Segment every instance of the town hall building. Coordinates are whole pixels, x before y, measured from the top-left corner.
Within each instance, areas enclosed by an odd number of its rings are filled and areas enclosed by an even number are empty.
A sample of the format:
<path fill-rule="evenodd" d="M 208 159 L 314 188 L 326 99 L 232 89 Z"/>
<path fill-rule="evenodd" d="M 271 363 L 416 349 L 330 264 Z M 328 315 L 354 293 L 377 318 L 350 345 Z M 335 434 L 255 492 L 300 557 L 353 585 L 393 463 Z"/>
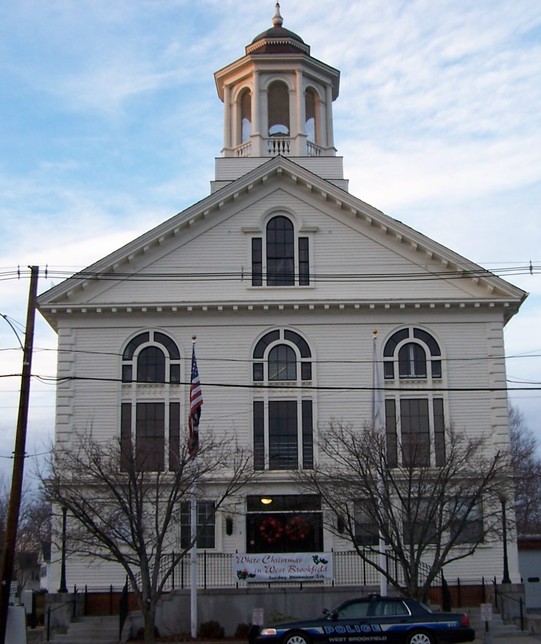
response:
<path fill-rule="evenodd" d="M 210 553 L 327 552 L 351 549 L 346 540 L 325 528 L 325 508 L 318 497 L 295 487 L 293 473 L 313 468 L 321 456 L 317 439 L 332 421 L 360 428 L 372 421 L 374 329 L 377 333 L 377 360 L 382 366 L 386 431 L 400 444 L 413 435 L 424 438 L 423 466 L 438 466 L 443 455 L 446 426 L 489 437 L 493 452 L 508 449 L 509 436 L 503 330 L 523 301 L 525 292 L 349 193 L 333 130 L 333 104 L 339 97 L 340 71 L 317 59 L 300 36 L 285 28 L 278 4 L 271 27 L 248 43 L 243 56 L 215 73 L 216 90 L 224 110 L 224 141 L 208 196 L 40 296 L 39 310 L 58 334 L 58 387 L 56 407 L 56 442 L 68 447 L 76 429 L 90 429 L 98 441 L 131 441 L 151 456 L 152 468 L 160 472 L 169 468 L 167 445 L 188 430 L 192 337 L 197 335 L 197 356 L 204 401 L 199 429 L 201 442 L 207 429 L 222 429 L 251 450 L 256 480 L 244 491 L 238 512 L 229 517 L 219 512 L 208 524 L 200 548 Z M 454 563 L 446 575 L 465 580 L 491 578 L 501 570 L 502 543 L 484 543 L 471 558 Z M 69 583 L 84 587 L 123 584 L 123 570 L 72 556 L 69 561 Z M 520 581 L 516 545 L 512 533 L 508 544 L 511 581 Z M 307 528 L 293 540 L 287 530 L 268 531 L 299 517 Z M 60 564 L 53 564 L 49 576 L 53 591 L 59 586 Z"/>

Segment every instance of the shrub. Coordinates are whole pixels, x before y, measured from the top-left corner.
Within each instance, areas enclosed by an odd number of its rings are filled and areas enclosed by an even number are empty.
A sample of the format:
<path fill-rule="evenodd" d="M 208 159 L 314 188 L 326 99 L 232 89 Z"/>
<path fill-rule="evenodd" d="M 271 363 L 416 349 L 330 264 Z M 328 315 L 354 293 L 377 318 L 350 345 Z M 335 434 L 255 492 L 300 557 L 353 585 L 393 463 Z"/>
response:
<path fill-rule="evenodd" d="M 238 638 L 247 639 L 250 631 L 252 627 L 248 624 L 244 623 L 239 623 L 237 626 L 234 636 L 236 638 Z"/>
<path fill-rule="evenodd" d="M 214 620 L 209 621 L 201 624 L 198 633 L 199 637 L 203 637 L 215 639 L 220 639 L 224 638 L 225 634 L 224 628 L 218 622 Z"/>

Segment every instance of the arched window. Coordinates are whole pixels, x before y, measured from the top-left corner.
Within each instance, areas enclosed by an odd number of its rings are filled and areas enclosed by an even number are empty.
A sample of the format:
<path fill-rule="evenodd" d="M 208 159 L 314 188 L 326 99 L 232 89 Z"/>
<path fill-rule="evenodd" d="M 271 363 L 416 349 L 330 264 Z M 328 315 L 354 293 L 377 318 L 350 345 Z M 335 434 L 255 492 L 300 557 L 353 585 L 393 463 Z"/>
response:
<path fill-rule="evenodd" d="M 383 354 L 385 380 L 394 380 L 398 374 L 399 387 L 395 393 L 386 395 L 385 403 L 387 450 L 390 464 L 423 467 L 432 465 L 441 466 L 445 461 L 445 432 L 444 401 L 443 396 L 432 389 L 433 380 L 442 380 L 442 356 L 439 344 L 431 334 L 420 328 L 411 327 L 398 330 L 385 342 Z M 426 392 L 417 389 L 412 391 L 407 380 L 419 380 L 422 387 L 426 387 Z"/>
<path fill-rule="evenodd" d="M 289 91 L 287 85 L 281 81 L 275 81 L 268 87 L 268 132 L 269 136 L 289 136 L 290 132 L 290 120 L 289 97 Z"/>
<path fill-rule="evenodd" d="M 305 132 L 308 142 L 316 143 L 317 131 L 317 121 L 316 114 L 317 96 L 314 90 L 310 88 L 308 88 L 305 93 Z"/>
<path fill-rule="evenodd" d="M 252 238 L 252 286 L 262 286 L 265 282 L 265 286 L 306 286 L 310 284 L 309 265 L 309 241 L 308 237 L 297 236 L 292 222 L 287 216 L 277 215 L 269 220 L 265 229 L 265 238 L 258 237 Z M 263 257 L 263 248 L 265 248 L 265 257 Z"/>
<path fill-rule="evenodd" d="M 292 381 L 296 380 L 296 375 L 297 357 L 294 350 L 289 345 L 276 345 L 270 350 L 268 358 L 268 378 L 272 381 Z"/>
<path fill-rule="evenodd" d="M 240 121 L 241 143 L 245 143 L 250 141 L 252 130 L 252 116 L 251 95 L 250 91 L 247 89 L 242 92 L 240 99 Z"/>
<path fill-rule="evenodd" d="M 141 382 L 163 382 L 180 383 L 180 354 L 176 343 L 167 335 L 157 332 L 145 332 L 138 335 L 129 342 L 123 352 L 122 369 L 122 382 L 131 382 L 135 373 L 135 380 Z M 168 377 L 165 376 L 168 365 Z"/>
<path fill-rule="evenodd" d="M 425 379 L 429 377 L 439 380 L 442 376 L 441 363 L 441 351 L 437 342 L 432 335 L 422 329 L 416 328 L 404 328 L 394 333 L 387 341 L 384 348 L 384 371 L 385 379 L 394 379 L 397 371 L 400 379 L 408 378 Z"/>
<path fill-rule="evenodd" d="M 398 352 L 399 378 L 427 378 L 427 367 L 426 354 L 424 349 L 420 344 L 409 342 L 401 347 Z"/>
<path fill-rule="evenodd" d="M 180 382 L 180 352 L 174 340 L 164 333 L 157 331 L 147 331 L 137 335 L 127 343 L 122 355 L 122 398 L 120 414 L 120 426 L 122 461 L 121 465 L 125 470 L 133 463 L 138 470 L 159 471 L 166 469 L 166 461 L 168 457 L 169 469 L 175 469 L 180 453 L 180 387 L 173 387 Z"/>
<path fill-rule="evenodd" d="M 301 383 L 312 381 L 312 356 L 308 343 L 297 332 L 290 330 L 277 330 L 266 333 L 256 344 L 253 354 L 253 379 L 255 384 L 264 384 L 268 386 L 255 390 L 253 408 L 254 467 L 259 470 L 268 469 L 287 470 L 285 469 L 313 468 L 313 416 L 311 392 L 302 391 Z M 276 385 L 290 383 L 294 386 L 290 391 Z"/>
<path fill-rule="evenodd" d="M 154 346 L 148 346 L 140 351 L 137 361 L 137 381 L 142 382 L 165 382 L 165 354 L 161 348 Z"/>

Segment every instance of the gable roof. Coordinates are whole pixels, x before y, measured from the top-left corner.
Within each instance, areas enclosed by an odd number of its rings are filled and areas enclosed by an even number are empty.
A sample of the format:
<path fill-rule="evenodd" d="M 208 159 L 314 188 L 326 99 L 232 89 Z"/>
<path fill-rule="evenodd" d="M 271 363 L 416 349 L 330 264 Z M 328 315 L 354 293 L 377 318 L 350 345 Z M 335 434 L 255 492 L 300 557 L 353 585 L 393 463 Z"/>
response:
<path fill-rule="evenodd" d="M 479 300 L 490 306 L 500 305 L 508 308 L 503 318 L 508 321 L 518 310 L 527 293 L 492 273 L 361 200 L 296 163 L 289 158 L 277 156 L 172 217 L 115 251 L 42 294 L 38 299 L 38 306 L 43 314 L 53 326 L 56 313 L 61 309 L 74 304 L 75 296 L 86 288 L 91 281 L 107 278 L 129 279 L 134 261 L 140 256 L 149 255 L 166 241 L 176 237 L 208 220 L 234 202 L 257 190 L 272 178 L 283 181 L 301 191 L 309 192 L 327 206 L 337 210 L 352 221 L 365 227 L 398 249 L 403 248 L 413 252 L 439 266 L 441 270 L 429 272 L 433 279 L 466 279 L 479 288 Z"/>

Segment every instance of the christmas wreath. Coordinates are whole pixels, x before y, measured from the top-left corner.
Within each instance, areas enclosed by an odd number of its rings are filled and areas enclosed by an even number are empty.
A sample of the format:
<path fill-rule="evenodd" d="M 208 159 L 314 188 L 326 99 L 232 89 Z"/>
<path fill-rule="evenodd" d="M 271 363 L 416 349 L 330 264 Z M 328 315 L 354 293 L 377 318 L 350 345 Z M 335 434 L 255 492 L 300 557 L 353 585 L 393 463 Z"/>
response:
<path fill-rule="evenodd" d="M 268 517 L 262 521 L 259 527 L 259 531 L 260 535 L 265 542 L 269 544 L 274 544 L 282 536 L 283 530 L 282 522 L 277 519 L 272 517 Z"/>
<path fill-rule="evenodd" d="M 294 542 L 298 542 L 306 540 L 310 532 L 310 526 L 307 520 L 298 515 L 290 519 L 286 524 L 285 531 L 290 541 Z"/>

